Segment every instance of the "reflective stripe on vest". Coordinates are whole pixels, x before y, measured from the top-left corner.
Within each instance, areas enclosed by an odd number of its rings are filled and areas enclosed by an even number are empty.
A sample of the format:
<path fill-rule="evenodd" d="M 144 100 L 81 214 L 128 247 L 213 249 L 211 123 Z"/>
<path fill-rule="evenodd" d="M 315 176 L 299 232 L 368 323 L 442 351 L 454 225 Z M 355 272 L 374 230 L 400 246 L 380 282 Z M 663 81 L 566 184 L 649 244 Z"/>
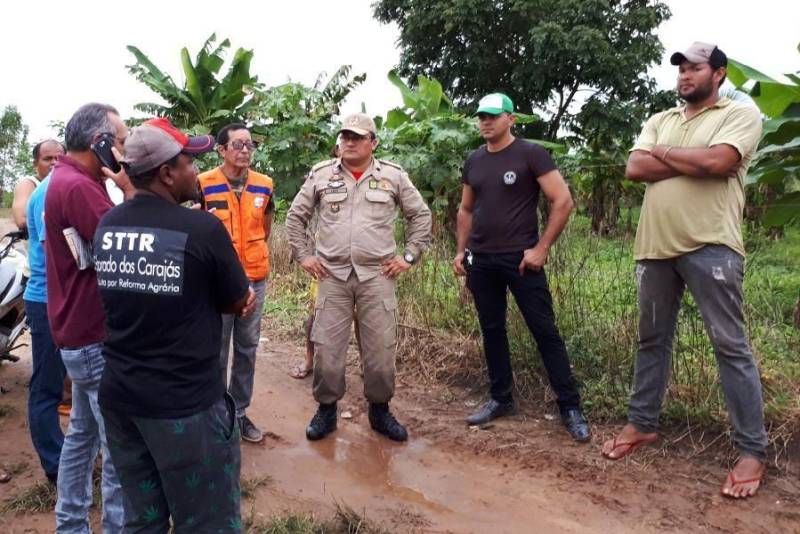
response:
<path fill-rule="evenodd" d="M 269 250 L 264 238 L 264 219 L 272 193 L 273 186 L 272 179 L 267 176 L 250 170 L 240 199 L 232 190 L 227 179 L 220 168 L 202 174 L 198 177 L 207 208 L 223 222 L 230 235 L 242 265 L 248 277 L 252 280 L 263 280 L 269 273 Z"/>

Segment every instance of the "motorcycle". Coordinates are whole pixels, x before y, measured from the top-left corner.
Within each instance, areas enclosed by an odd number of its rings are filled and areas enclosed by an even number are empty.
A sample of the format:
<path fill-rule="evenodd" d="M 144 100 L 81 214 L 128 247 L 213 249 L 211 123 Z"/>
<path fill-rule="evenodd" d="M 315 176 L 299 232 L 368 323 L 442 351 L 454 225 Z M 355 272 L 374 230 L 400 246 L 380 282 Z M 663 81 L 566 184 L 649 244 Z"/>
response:
<path fill-rule="evenodd" d="M 5 360 L 15 362 L 19 360 L 18 356 L 10 354 L 14 350 L 27 344 L 17 343 L 26 328 L 26 316 L 23 299 L 23 295 L 28 279 L 25 273 L 27 260 L 26 255 L 13 245 L 27 238 L 26 231 L 13 231 L 0 238 L 0 243 L 7 238 L 7 242 L 0 250 L 0 361 Z"/>

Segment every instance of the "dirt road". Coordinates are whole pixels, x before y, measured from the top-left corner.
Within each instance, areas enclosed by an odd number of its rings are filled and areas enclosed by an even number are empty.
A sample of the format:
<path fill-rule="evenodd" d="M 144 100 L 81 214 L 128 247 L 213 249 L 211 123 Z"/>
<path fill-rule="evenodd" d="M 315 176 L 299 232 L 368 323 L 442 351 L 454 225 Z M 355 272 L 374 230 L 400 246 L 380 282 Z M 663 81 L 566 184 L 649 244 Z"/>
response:
<path fill-rule="evenodd" d="M 572 444 L 556 420 L 530 412 L 499 422 L 485 430 L 468 429 L 461 421 L 473 402 L 464 398 L 443 402 L 442 391 L 400 381 L 393 407 L 400 419 L 408 424 L 411 438 L 407 444 L 394 444 L 369 431 L 356 358 L 349 365 L 349 391 L 339 410 L 352 412 L 352 419 L 340 419 L 339 430 L 328 439 L 313 444 L 304 438 L 304 427 L 316 408 L 310 396 L 310 379 L 296 382 L 286 374 L 301 352 L 299 343 L 273 342 L 265 332 L 257 365 L 256 394 L 249 415 L 270 434 L 262 445 L 242 444 L 242 480 L 253 480 L 267 474 L 271 479 L 256 490 L 253 498 L 242 501 L 243 516 L 256 520 L 292 513 L 313 513 L 322 518 L 331 515 L 335 503 L 346 504 L 393 532 L 513 533 L 676 532 L 800 532 L 800 485 L 795 475 L 770 478 L 757 498 L 740 504 L 724 500 L 717 492 L 725 473 L 720 460 L 710 456 L 682 459 L 680 451 L 653 449 L 618 464 L 607 463 L 598 453 L 601 438 L 613 429 L 595 427 L 595 440 L 589 445 Z M 10 413 L 0 418 L 1 465 L 19 472 L 11 482 L 0 486 L 0 501 L 6 501 L 43 478 L 30 442 L 25 419 L 25 385 L 30 372 L 30 357 L 21 350 L 22 361 L 0 366 L 0 384 L 8 392 L 0 396 L 0 405 L 11 406 Z M 0 517 L 0 532 L 52 532 L 53 516 L 47 513 Z"/>

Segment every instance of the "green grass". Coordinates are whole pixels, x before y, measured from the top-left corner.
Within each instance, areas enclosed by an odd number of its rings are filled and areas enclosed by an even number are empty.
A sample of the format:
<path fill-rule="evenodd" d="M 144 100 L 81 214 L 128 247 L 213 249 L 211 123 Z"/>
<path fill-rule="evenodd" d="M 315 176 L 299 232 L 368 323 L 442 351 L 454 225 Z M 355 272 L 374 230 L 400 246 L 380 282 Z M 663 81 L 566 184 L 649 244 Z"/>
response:
<path fill-rule="evenodd" d="M 595 421 L 622 419 L 626 412 L 638 339 L 637 330 L 638 312 L 632 252 L 634 237 L 602 238 L 590 234 L 588 218 L 576 216 L 551 252 L 547 271 L 560 331 L 566 342 L 586 407 Z M 773 428 L 781 427 L 784 439 L 800 429 L 800 331 L 793 323 L 793 314 L 800 295 L 800 227 L 789 227 L 784 238 L 774 241 L 757 232 L 747 232 L 746 241 L 748 252 L 744 284 L 746 320 L 750 341 L 761 369 L 764 388 L 765 412 Z M 447 241 L 435 244 L 420 263 L 398 281 L 399 321 L 404 324 L 467 340 L 467 345 L 444 347 L 452 352 L 451 364 L 457 364 L 460 351 L 472 358 L 471 369 L 481 370 L 480 333 L 471 296 L 451 271 L 452 244 Z M 714 354 L 697 308 L 688 292 L 683 298 L 674 345 L 671 382 L 665 398 L 663 418 L 666 423 L 703 425 L 724 428 L 726 417 Z M 511 298 L 509 298 L 509 335 L 517 385 L 522 396 L 534 400 L 551 400 L 537 350 Z M 272 306 L 283 324 L 299 334 L 308 309 L 308 277 L 286 261 L 277 265 L 272 284 Z M 418 352 L 420 339 L 406 336 L 401 352 Z M 485 376 L 471 376 L 469 384 L 475 388 L 475 378 L 485 381 Z M 273 242 L 273 251 L 286 245 Z"/>
<path fill-rule="evenodd" d="M 385 534 L 389 532 L 380 525 L 346 505 L 336 503 L 334 516 L 329 519 L 322 519 L 310 514 L 295 514 L 284 516 L 275 516 L 264 522 L 255 522 L 252 517 L 246 518 L 244 522 L 246 534 Z"/>
<path fill-rule="evenodd" d="M 0 514 L 12 513 L 13 514 L 25 514 L 50 512 L 54 509 L 57 495 L 55 486 L 47 482 L 40 482 L 28 488 L 21 493 L 5 501 L 0 507 Z"/>

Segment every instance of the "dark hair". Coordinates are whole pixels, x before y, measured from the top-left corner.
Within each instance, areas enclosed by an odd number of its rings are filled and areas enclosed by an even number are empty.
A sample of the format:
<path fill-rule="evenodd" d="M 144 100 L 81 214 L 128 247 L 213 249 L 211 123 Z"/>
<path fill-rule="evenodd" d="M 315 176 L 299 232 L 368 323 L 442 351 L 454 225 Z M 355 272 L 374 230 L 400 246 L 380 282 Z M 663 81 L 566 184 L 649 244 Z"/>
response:
<path fill-rule="evenodd" d="M 62 150 L 66 151 L 64 144 L 57 140 L 53 139 L 46 139 L 40 142 L 33 146 L 32 152 L 33 160 L 35 161 L 39 160 L 41 149 L 44 145 L 49 143 L 56 144 L 62 147 Z"/>
<path fill-rule="evenodd" d="M 219 145 L 225 145 L 229 142 L 230 132 L 235 131 L 242 130 L 246 130 L 250 131 L 248 127 L 243 123 L 233 123 L 228 125 L 227 125 L 220 129 L 216 136 L 216 140 Z"/>
<path fill-rule="evenodd" d="M 182 152 L 179 153 L 167 161 L 159 165 L 154 168 L 136 175 L 129 175 L 132 184 L 137 188 L 145 188 L 151 184 L 158 175 L 160 170 L 163 165 L 167 165 L 173 167 L 177 165 Z"/>
<path fill-rule="evenodd" d="M 710 55 L 708 62 L 713 72 L 720 68 L 727 67 L 728 61 L 727 55 L 720 49 L 715 46 Z M 727 74 L 723 76 L 718 85 L 718 87 L 721 87 L 725 80 L 727 76 Z"/>
<path fill-rule="evenodd" d="M 113 125 L 108 117 L 109 113 L 119 115 L 118 111 L 110 105 L 98 103 L 90 103 L 80 107 L 70 119 L 65 128 L 65 139 L 67 151 L 88 151 L 94 139 L 98 134 L 106 133 L 115 134 Z"/>

